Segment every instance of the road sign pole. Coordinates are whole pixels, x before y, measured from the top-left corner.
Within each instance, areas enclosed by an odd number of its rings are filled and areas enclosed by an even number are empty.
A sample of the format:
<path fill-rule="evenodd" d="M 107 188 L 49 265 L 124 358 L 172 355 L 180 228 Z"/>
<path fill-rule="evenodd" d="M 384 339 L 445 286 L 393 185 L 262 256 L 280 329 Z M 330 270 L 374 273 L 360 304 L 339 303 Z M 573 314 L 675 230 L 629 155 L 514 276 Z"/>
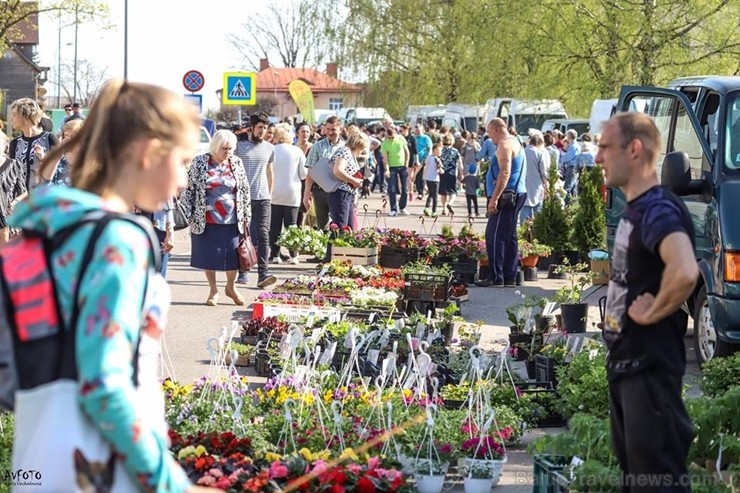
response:
<path fill-rule="evenodd" d="M 242 124 L 242 110 L 240 105 L 238 108 L 238 123 L 240 127 Z"/>

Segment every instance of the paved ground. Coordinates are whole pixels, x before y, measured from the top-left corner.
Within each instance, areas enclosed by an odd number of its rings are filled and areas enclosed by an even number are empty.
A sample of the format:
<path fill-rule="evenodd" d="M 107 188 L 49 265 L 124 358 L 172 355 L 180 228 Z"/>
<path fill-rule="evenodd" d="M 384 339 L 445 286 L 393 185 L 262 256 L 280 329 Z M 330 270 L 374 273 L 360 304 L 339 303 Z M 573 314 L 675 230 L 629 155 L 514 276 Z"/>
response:
<path fill-rule="evenodd" d="M 209 354 L 207 348 L 208 339 L 219 336 L 223 327 L 230 327 L 233 321 L 249 316 L 246 307 L 237 307 L 221 293 L 219 306 L 211 307 L 205 305 L 208 289 L 203 272 L 189 268 L 190 241 L 188 231 L 177 232 L 175 253 L 170 261 L 168 280 L 172 288 L 172 307 L 166 341 L 166 348 L 171 360 L 167 373 L 182 382 L 190 381 L 208 373 Z M 462 315 L 468 321 L 482 320 L 484 324 L 482 344 L 493 346 L 497 339 L 509 335 L 505 309 L 518 302 L 517 290 L 540 296 L 551 296 L 565 281 L 547 280 L 542 272 L 538 281 L 526 283 L 519 289 L 471 288 L 469 301 L 462 305 Z M 380 198 L 372 198 L 360 203 L 359 221 L 361 225 L 411 229 L 424 233 L 440 232 L 442 224 L 452 224 L 456 231 L 469 221 L 463 216 L 441 217 L 434 223 L 428 219 L 421 221 L 422 201 L 415 201 L 408 206 L 411 216 L 388 218 L 383 213 L 375 214 L 385 206 Z M 509 451 L 509 459 L 496 492 L 520 493 L 531 491 L 532 479 L 532 461 L 525 451 L 525 445 L 544 431 L 536 430 L 525 435 L 521 445 Z M 690 392 L 694 394 L 699 373 L 693 351 L 693 338 L 686 338 L 689 367 L 686 382 L 690 387 Z M 590 304 L 589 328 L 599 320 L 598 299 L 606 293 L 605 287 L 593 287 L 588 290 L 586 297 Z M 281 281 L 298 273 L 315 269 L 316 264 L 303 263 L 297 266 L 282 264 L 271 267 Z M 256 288 L 256 275 L 252 275 L 248 286 L 240 286 L 240 291 L 249 303 L 262 291 Z M 485 228 L 485 218 L 472 221 L 473 228 L 482 232 Z M 217 278 L 222 293 L 225 279 L 221 273 Z M 251 375 L 251 378 L 258 385 L 263 379 Z"/>

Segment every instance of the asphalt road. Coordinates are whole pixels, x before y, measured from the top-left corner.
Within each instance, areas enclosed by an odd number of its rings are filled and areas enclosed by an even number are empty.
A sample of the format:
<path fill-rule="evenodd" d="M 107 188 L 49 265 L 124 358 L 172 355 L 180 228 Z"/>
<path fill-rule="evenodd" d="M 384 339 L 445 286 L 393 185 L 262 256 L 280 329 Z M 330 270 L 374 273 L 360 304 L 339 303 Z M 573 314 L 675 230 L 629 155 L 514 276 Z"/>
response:
<path fill-rule="evenodd" d="M 165 360 L 164 374 L 182 382 L 187 382 L 205 375 L 214 374 L 215 369 L 209 367 L 208 340 L 220 335 L 224 329 L 230 330 L 232 323 L 250 316 L 247 308 L 262 291 L 256 287 L 256 274 L 250 275 L 249 284 L 238 288 L 247 301 L 247 307 L 238 307 L 222 293 L 226 277 L 220 272 L 217 277 L 221 292 L 219 306 L 205 306 L 208 290 L 204 273 L 189 266 L 190 234 L 187 230 L 176 233 L 175 252 L 170 261 L 167 277 L 172 289 L 172 305 L 164 344 Z M 483 321 L 483 346 L 496 347 L 496 339 L 507 338 L 509 331 L 505 309 L 519 302 L 521 292 L 541 296 L 551 296 L 566 281 L 548 280 L 541 271 L 539 281 L 529 282 L 519 288 L 470 288 L 470 300 L 462 304 L 462 315 L 468 322 Z M 416 200 L 408 206 L 411 216 L 387 217 L 383 211 L 386 207 L 383 199 L 376 195 L 360 202 L 358 218 L 360 226 L 398 227 L 430 234 L 439 232 L 443 224 L 451 224 L 456 232 L 465 224 L 471 224 L 476 231 L 484 232 L 486 219 L 480 217 L 471 221 L 461 215 L 440 217 L 436 222 L 422 216 L 422 201 Z M 509 451 L 509 460 L 496 491 L 511 493 L 530 492 L 532 483 L 532 462 L 523 447 L 543 430 L 535 430 L 525 435 L 521 445 Z M 285 264 L 271 266 L 272 273 L 278 277 L 278 283 L 299 273 L 307 273 L 315 270 L 316 264 L 305 262 L 306 258 L 302 257 L 303 263 L 296 266 Z M 696 385 L 699 375 L 693 348 L 693 337 L 686 338 L 688 369 L 685 381 L 689 386 L 689 394 L 697 394 Z M 593 328 L 599 319 L 598 299 L 606 294 L 605 286 L 587 289 L 586 299 L 590 302 L 589 327 Z M 257 385 L 265 380 L 246 369 L 245 374 Z M 458 201 L 456 209 L 462 212 L 464 201 Z"/>

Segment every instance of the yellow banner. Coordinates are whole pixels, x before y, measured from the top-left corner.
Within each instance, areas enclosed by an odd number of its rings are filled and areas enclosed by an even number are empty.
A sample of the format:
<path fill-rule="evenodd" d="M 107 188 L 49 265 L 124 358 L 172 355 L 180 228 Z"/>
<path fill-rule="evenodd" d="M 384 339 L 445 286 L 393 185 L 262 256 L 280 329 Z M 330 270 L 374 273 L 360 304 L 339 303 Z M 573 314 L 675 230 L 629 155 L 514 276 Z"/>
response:
<path fill-rule="evenodd" d="M 289 91 L 299 110 L 305 122 L 312 124 L 315 122 L 315 118 L 314 97 L 308 84 L 301 80 L 297 79 L 291 82 L 288 87 Z"/>

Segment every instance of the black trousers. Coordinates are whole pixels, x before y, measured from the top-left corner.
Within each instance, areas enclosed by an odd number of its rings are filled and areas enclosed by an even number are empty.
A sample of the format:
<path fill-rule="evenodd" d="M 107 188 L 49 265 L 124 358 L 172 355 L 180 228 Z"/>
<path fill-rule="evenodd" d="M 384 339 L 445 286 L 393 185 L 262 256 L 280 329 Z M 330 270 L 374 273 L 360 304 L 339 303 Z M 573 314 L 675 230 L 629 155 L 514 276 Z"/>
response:
<path fill-rule="evenodd" d="M 472 213 L 473 208 L 476 215 L 480 214 L 479 213 L 477 195 L 474 195 L 466 194 L 466 200 L 468 213 L 469 217 Z"/>
<path fill-rule="evenodd" d="M 316 229 L 322 230 L 326 228 L 329 222 L 329 209 L 328 194 L 322 189 L 316 185 L 312 188 L 314 208 L 317 220 Z"/>
<path fill-rule="evenodd" d="M 276 243 L 281 233 L 283 227 L 287 228 L 292 225 L 296 225 L 298 215 L 299 207 L 295 207 L 271 204 L 271 218 L 269 235 L 270 237 L 270 249 L 272 257 L 278 257 L 280 253 L 280 248 Z M 297 252 L 290 251 L 292 257 L 297 256 Z"/>
<path fill-rule="evenodd" d="M 613 447 L 623 473 L 622 493 L 690 492 L 686 462 L 693 435 L 693 427 L 681 397 L 681 378 L 661 372 L 648 371 L 609 382 L 611 424 Z"/>
<path fill-rule="evenodd" d="M 431 209 L 432 213 L 436 213 L 438 198 L 438 194 L 439 182 L 431 181 L 426 181 L 428 191 L 428 195 L 426 201 L 426 208 L 429 208 L 431 202 Z"/>

